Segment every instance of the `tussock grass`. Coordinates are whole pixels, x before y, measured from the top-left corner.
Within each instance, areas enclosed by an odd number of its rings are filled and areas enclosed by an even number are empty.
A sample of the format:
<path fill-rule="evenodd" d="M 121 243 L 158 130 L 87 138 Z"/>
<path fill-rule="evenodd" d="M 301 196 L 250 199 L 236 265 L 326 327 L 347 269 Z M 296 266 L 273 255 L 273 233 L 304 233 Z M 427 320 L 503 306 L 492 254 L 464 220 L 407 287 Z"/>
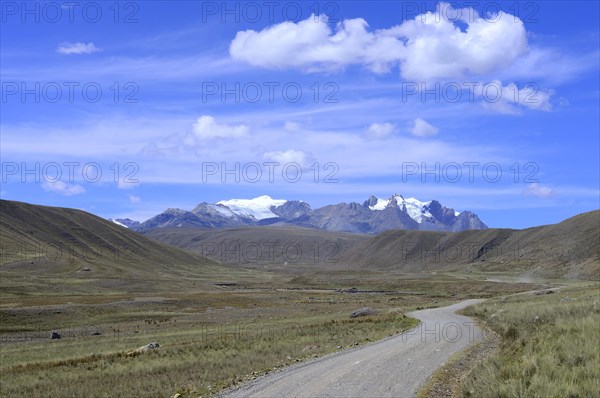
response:
<path fill-rule="evenodd" d="M 151 291 L 123 294 L 111 287 L 111 291 L 85 295 L 50 291 L 48 285 L 38 291 L 29 288 L 19 295 L 4 296 L 0 306 L 0 396 L 58 397 L 153 396 L 168 397 L 180 392 L 185 397 L 209 396 L 225 388 L 289 364 L 380 339 L 410 328 L 416 321 L 403 316 L 404 312 L 420 308 L 440 306 L 463 299 L 532 289 L 531 285 L 503 284 L 457 278 L 450 275 L 414 274 L 357 271 L 348 273 L 324 272 L 303 275 L 307 280 L 278 282 L 265 279 L 235 287 L 185 288 L 173 289 L 171 285 L 159 284 Z M 371 317 L 348 319 L 351 312 L 368 305 L 381 312 Z M 128 357 L 128 352 L 154 341 L 161 345 L 159 349 Z M 51 331 L 61 332 L 63 339 L 49 340 Z M 224 277 L 213 282 L 232 280 Z M 0 277 L 0 285 L 5 286 L 5 280 Z"/>
<path fill-rule="evenodd" d="M 471 397 L 587 397 L 600 396 L 600 296 L 598 286 L 579 289 L 570 289 L 562 292 L 537 296 L 521 295 L 502 300 L 491 301 L 467 309 L 466 313 L 480 318 L 503 338 L 498 353 L 474 369 L 464 384 L 462 394 Z"/>
<path fill-rule="evenodd" d="M 353 303 L 326 304 L 340 310 L 327 313 L 312 310 L 314 305 L 300 304 L 310 297 L 319 298 L 312 292 L 310 296 L 294 293 L 296 300 L 290 301 L 286 307 L 268 317 L 255 317 L 249 310 L 239 309 L 224 310 L 217 316 L 223 320 L 217 323 L 207 318 L 202 321 L 165 322 L 159 327 L 153 324 L 141 334 L 128 333 L 117 337 L 106 333 L 101 336 L 76 336 L 55 340 L 38 340 L 0 345 L 0 391 L 2 396 L 56 397 L 71 396 L 101 397 L 124 396 L 169 396 L 180 393 L 186 396 L 206 396 L 279 367 L 389 336 L 413 327 L 417 322 L 399 312 L 383 310 L 378 315 L 353 319 L 349 319 L 348 308 L 355 308 L 361 299 L 352 295 Z M 151 341 L 159 341 L 161 348 L 133 356 L 126 353 Z M 262 308 L 259 313 L 268 314 L 267 308 Z M 238 318 L 236 314 L 245 312 L 246 316 Z M 298 303 L 302 307 L 297 310 L 294 303 Z"/>

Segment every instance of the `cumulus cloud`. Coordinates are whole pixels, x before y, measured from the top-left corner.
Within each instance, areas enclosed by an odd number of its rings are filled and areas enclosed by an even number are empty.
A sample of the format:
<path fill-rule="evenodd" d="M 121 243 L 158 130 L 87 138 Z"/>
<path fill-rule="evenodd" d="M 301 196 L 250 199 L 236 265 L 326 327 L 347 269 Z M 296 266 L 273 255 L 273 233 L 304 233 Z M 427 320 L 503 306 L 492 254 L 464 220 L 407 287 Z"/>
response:
<path fill-rule="evenodd" d="M 388 138 L 394 134 L 396 130 L 396 126 L 390 123 L 372 123 L 366 130 L 365 134 L 368 139 L 384 139 Z"/>
<path fill-rule="evenodd" d="M 246 136 L 249 132 L 248 126 L 242 124 L 238 125 L 219 124 L 212 116 L 202 115 L 193 125 L 193 136 L 198 139 L 203 140 L 218 138 L 238 138 Z"/>
<path fill-rule="evenodd" d="M 263 158 L 264 160 L 276 162 L 282 165 L 291 163 L 295 163 L 299 164 L 302 168 L 308 167 L 312 162 L 312 157 L 306 153 L 302 151 L 290 149 L 285 151 L 280 151 L 268 152 L 264 153 Z"/>
<path fill-rule="evenodd" d="M 185 131 L 164 136 L 160 141 L 153 141 L 146 144 L 138 153 L 142 155 L 152 157 L 169 157 L 186 155 L 200 156 L 203 150 L 209 148 L 216 148 L 222 146 L 231 152 L 231 140 L 248 138 L 251 131 L 250 127 L 244 124 L 234 124 L 220 123 L 213 117 L 209 115 L 202 115 L 190 126 L 181 126 Z M 133 188 L 138 184 L 119 184 L 119 188 Z"/>
<path fill-rule="evenodd" d="M 81 186 L 76 184 L 68 184 L 61 181 L 51 182 L 46 182 L 42 183 L 42 188 L 46 191 L 50 192 L 54 192 L 66 196 L 71 196 L 80 194 L 85 193 L 85 189 Z"/>
<path fill-rule="evenodd" d="M 548 198 L 552 197 L 556 194 L 555 190 L 549 187 L 543 186 L 538 183 L 531 183 L 527 187 L 523 189 L 523 195 L 528 196 L 533 196 L 543 198 Z"/>
<path fill-rule="evenodd" d="M 74 54 L 90 54 L 96 52 L 101 50 L 95 46 L 93 42 L 85 43 L 81 42 L 71 43 L 65 42 L 60 44 L 56 51 L 61 54 L 69 55 Z"/>
<path fill-rule="evenodd" d="M 433 136 L 439 133 L 439 129 L 426 121 L 420 118 L 416 118 L 414 121 L 412 126 L 409 131 L 412 135 L 420 137 L 424 137 Z"/>
<path fill-rule="evenodd" d="M 527 51 L 527 33 L 521 20 L 517 17 L 501 12 L 483 18 L 472 8 L 456 9 L 445 3 L 439 3 L 436 12 L 427 12 L 388 29 L 370 30 L 367 21 L 361 18 L 343 20 L 335 25 L 335 29 L 330 28 L 327 17 L 314 15 L 298 23 L 284 22 L 266 28 L 260 31 L 251 30 L 239 31 L 230 44 L 229 52 L 232 58 L 256 66 L 273 69 L 286 68 L 297 68 L 308 71 L 332 71 L 342 69 L 350 65 L 361 65 L 375 73 L 386 73 L 398 65 L 404 79 L 428 80 L 463 77 L 472 74 L 481 75 L 508 67 Z M 462 31 L 458 22 L 467 26 Z M 447 15 L 456 15 L 448 19 Z"/>

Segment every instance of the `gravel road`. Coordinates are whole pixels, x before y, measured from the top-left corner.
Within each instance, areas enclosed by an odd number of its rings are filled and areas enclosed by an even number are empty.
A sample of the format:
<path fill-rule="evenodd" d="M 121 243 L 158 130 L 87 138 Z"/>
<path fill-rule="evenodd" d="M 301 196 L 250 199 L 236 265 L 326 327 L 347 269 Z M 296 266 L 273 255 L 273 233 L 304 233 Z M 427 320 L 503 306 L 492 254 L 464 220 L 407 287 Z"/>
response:
<path fill-rule="evenodd" d="M 332 354 L 321 358 L 282 369 L 228 391 L 221 396 L 226 398 L 257 397 L 265 398 L 278 397 L 413 397 L 432 374 L 439 367 L 455 353 L 465 349 L 470 344 L 481 339 L 482 333 L 471 318 L 456 314 L 454 312 L 483 300 L 468 300 L 446 307 L 417 311 L 409 314 L 422 322 L 419 326 L 407 332 L 364 346 Z"/>

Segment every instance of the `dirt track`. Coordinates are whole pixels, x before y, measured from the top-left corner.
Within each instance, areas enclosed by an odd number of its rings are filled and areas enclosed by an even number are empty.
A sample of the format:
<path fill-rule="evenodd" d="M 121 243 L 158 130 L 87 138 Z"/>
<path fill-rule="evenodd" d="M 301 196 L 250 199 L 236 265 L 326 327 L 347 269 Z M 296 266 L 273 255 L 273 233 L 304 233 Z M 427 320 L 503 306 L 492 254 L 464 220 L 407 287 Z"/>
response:
<path fill-rule="evenodd" d="M 482 337 L 482 333 L 471 318 L 454 313 L 459 310 L 482 300 L 468 300 L 451 306 L 414 312 L 410 315 L 422 321 L 418 327 L 400 335 L 394 336 L 369 345 L 333 354 L 311 361 L 283 369 L 226 392 L 222 397 L 232 398 L 245 397 L 399 397 L 413 397 L 434 371 L 439 367 L 453 354 L 462 350 Z"/>

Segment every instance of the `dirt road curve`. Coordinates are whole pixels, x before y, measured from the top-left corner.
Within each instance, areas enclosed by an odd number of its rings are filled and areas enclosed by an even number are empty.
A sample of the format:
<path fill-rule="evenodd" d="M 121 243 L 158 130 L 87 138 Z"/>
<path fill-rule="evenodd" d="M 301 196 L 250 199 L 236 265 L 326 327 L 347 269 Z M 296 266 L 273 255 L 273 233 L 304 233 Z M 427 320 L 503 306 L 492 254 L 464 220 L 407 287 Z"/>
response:
<path fill-rule="evenodd" d="M 451 306 L 414 312 L 410 315 L 421 320 L 421 324 L 411 331 L 365 346 L 337 353 L 312 361 L 292 366 L 267 375 L 228 392 L 222 396 L 227 398 L 256 397 L 266 398 L 277 397 L 413 397 L 435 370 L 439 367 L 453 354 L 464 349 L 469 345 L 482 337 L 481 331 L 470 318 L 456 314 L 455 311 L 476 303 L 482 300 L 467 300 Z"/>

